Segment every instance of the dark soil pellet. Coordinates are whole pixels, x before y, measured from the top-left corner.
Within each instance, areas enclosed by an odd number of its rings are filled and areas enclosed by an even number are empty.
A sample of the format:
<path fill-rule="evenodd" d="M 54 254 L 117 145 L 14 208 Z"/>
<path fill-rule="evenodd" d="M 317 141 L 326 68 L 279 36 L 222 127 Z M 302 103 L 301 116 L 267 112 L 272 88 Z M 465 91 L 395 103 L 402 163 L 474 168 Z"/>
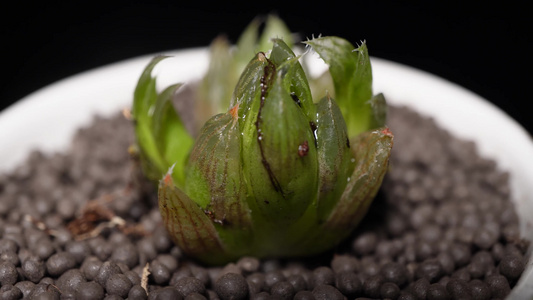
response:
<path fill-rule="evenodd" d="M 163 265 L 167 268 L 169 272 L 174 272 L 178 267 L 178 259 L 173 256 L 169 254 L 161 254 L 157 256 L 155 260 L 162 264 Z"/>
<path fill-rule="evenodd" d="M 400 288 L 394 283 L 390 282 L 386 282 L 381 285 L 380 290 L 380 295 L 382 299 L 397 299 L 400 293 Z"/>
<path fill-rule="evenodd" d="M 251 295 L 255 295 L 261 292 L 262 292 L 262 288 L 257 284 L 247 280 L 248 288 L 250 296 Z"/>
<path fill-rule="evenodd" d="M 445 286 L 444 286 L 440 284 L 436 283 L 430 285 L 426 293 L 426 299 L 431 300 L 446 300 L 450 299 L 450 298 Z"/>
<path fill-rule="evenodd" d="M 185 297 L 184 300 L 207 300 L 207 299 L 204 295 L 194 292 Z"/>
<path fill-rule="evenodd" d="M 471 261 L 467 267 L 467 269 L 472 277 L 470 278 L 476 279 L 485 277 L 488 273 L 490 271 L 494 268 L 495 264 L 492 256 L 489 252 L 485 251 L 480 251 L 473 255 Z"/>
<path fill-rule="evenodd" d="M 374 275 L 367 278 L 365 280 L 363 284 L 363 290 L 365 295 L 371 298 L 379 298 L 381 293 L 380 289 L 383 283 L 385 282 L 383 276 L 378 274 L 379 275 Z"/>
<path fill-rule="evenodd" d="M 108 294 L 115 295 L 125 298 L 128 294 L 132 286 L 131 282 L 126 275 L 120 273 L 116 273 L 109 276 L 106 281 L 105 285 L 105 289 Z"/>
<path fill-rule="evenodd" d="M 54 254 L 47 259 L 46 264 L 46 268 L 48 273 L 52 276 L 59 276 L 68 270 L 76 266 L 76 261 L 73 255 L 67 252 L 60 252 Z"/>
<path fill-rule="evenodd" d="M 194 277 L 187 276 L 180 279 L 176 282 L 175 287 L 178 291 L 181 296 L 184 297 L 190 294 L 191 293 L 199 293 L 204 294 L 205 292 L 205 286 L 202 282 L 202 281 Z"/>
<path fill-rule="evenodd" d="M 494 222 L 484 224 L 482 227 L 478 228 L 474 234 L 474 238 L 473 239 L 474 245 L 482 249 L 489 249 L 499 240 L 500 236 L 500 229 L 498 224 Z"/>
<path fill-rule="evenodd" d="M 11 239 L 4 238 L 0 238 L 0 253 L 9 252 L 17 252 L 19 248 L 16 242 Z M 5 229 L 4 227 L 4 231 L 5 233 Z"/>
<path fill-rule="evenodd" d="M 24 280 L 25 281 L 20 281 L 15 284 L 14 286 L 16 287 L 22 292 L 23 296 L 23 297 L 27 298 L 35 286 L 35 284 L 34 283 L 30 281 Z"/>
<path fill-rule="evenodd" d="M 18 273 L 15 265 L 10 262 L 2 261 L 4 262 L 0 262 L 0 283 L 2 286 L 7 285 L 12 285 L 16 283 L 17 281 Z"/>
<path fill-rule="evenodd" d="M 103 261 L 107 260 L 110 256 L 113 250 L 113 248 L 111 244 L 106 242 L 102 237 L 97 237 L 89 240 L 89 244 L 92 250 L 93 254 Z"/>
<path fill-rule="evenodd" d="M 169 284 L 170 285 L 174 286 L 179 280 L 185 277 L 192 277 L 193 275 L 189 267 L 182 267 L 175 271 L 173 274 Z"/>
<path fill-rule="evenodd" d="M 316 299 L 313 293 L 313 292 L 307 290 L 305 291 L 300 291 L 296 293 L 293 299 L 296 300 L 314 300 Z"/>
<path fill-rule="evenodd" d="M 354 239 L 353 244 L 353 248 L 354 252 L 358 255 L 364 255 L 371 254 L 375 249 L 378 242 L 378 238 L 376 234 L 372 232 L 367 232 L 365 233 L 360 235 Z"/>
<path fill-rule="evenodd" d="M 130 268 L 135 267 L 138 263 L 138 253 L 135 246 L 129 242 L 121 243 L 114 248 L 111 255 L 110 260 L 122 263 L 126 265 Z"/>
<path fill-rule="evenodd" d="M 0 289 L 0 299 L 7 300 L 14 300 L 22 298 L 23 295 L 21 290 L 17 287 L 12 285 L 3 285 Z"/>
<path fill-rule="evenodd" d="M 463 268 L 459 269 L 458 269 L 452 274 L 451 278 L 458 279 L 459 279 L 466 282 L 470 281 L 472 279 L 470 273 L 466 267 Z"/>
<path fill-rule="evenodd" d="M 237 300 L 238 299 L 246 299 L 249 294 L 248 286 L 245 279 L 242 275 L 234 273 L 228 273 L 223 275 L 215 282 L 214 289 L 220 297 L 220 298 L 224 300 L 229 299 Z"/>
<path fill-rule="evenodd" d="M 486 300 L 491 299 L 491 292 L 488 285 L 484 282 L 480 280 L 476 279 L 472 280 L 469 284 L 471 293 L 473 299 L 478 300 Z"/>
<path fill-rule="evenodd" d="M 380 267 L 379 263 L 372 257 L 368 257 L 367 256 L 368 260 L 363 259 L 362 262 L 362 268 L 361 266 L 362 273 L 362 277 L 365 278 L 369 276 L 373 276 L 379 274 L 381 270 Z"/>
<path fill-rule="evenodd" d="M 130 270 L 124 273 L 128 279 L 132 282 L 132 284 L 136 285 L 137 284 L 141 284 L 141 280 L 140 273 L 139 275 L 136 271 Z"/>
<path fill-rule="evenodd" d="M 403 287 L 408 281 L 408 272 L 407 268 L 403 265 L 399 263 L 393 262 L 389 262 L 384 265 L 381 269 L 381 274 L 385 282 L 390 282 L 394 283 L 399 286 Z"/>
<path fill-rule="evenodd" d="M 258 287 L 258 288 L 263 289 L 265 282 L 265 274 L 260 272 L 254 272 L 246 277 L 246 279 L 247 281 L 252 283 Z"/>
<path fill-rule="evenodd" d="M 469 263 L 472 254 L 471 250 L 471 246 L 461 243 L 455 243 L 455 244 L 451 246 L 450 251 L 451 254 L 454 259 L 454 260 L 456 267 L 461 267 Z"/>
<path fill-rule="evenodd" d="M 440 262 L 436 259 L 428 259 L 421 263 L 420 263 L 416 269 L 415 274 L 416 278 L 425 278 L 431 283 L 437 282 L 443 274 L 442 266 L 441 266 Z"/>
<path fill-rule="evenodd" d="M 65 153 L 44 154 L 36 151 L 30 154 L 26 162 L 12 172 L 0 175 L 0 296 L 4 299 L 126 299 L 344 299 L 386 298 L 391 299 L 448 299 L 463 298 L 482 299 L 505 298 L 517 282 L 527 264 L 526 253 L 529 243 L 519 239 L 518 219 L 509 195 L 508 174 L 498 170 L 495 162 L 479 157 L 473 143 L 457 139 L 439 128 L 433 121 L 403 107 L 390 107 L 388 124 L 395 137 L 389 172 L 380 191 L 358 229 L 344 242 L 334 249 L 316 257 L 301 259 L 261 259 L 245 257 L 224 266 L 207 267 L 186 257 L 172 242 L 162 225 L 154 188 L 134 175 L 135 166 L 126 150 L 134 142 L 132 124 L 120 116 L 96 117 L 91 125 L 80 129 Z M 92 237 L 80 238 L 70 231 L 68 225 L 79 217 L 89 203 L 123 219 L 130 227 L 107 228 Z M 147 278 L 148 294 L 141 285 L 142 270 L 147 266 L 150 273 Z M 142 228 L 141 232 L 133 233 L 127 228 Z M 40 221 L 48 228 L 34 226 Z M 103 219 L 90 226 L 103 225 Z"/>
<path fill-rule="evenodd" d="M 510 291 L 510 286 L 508 281 L 504 276 L 500 275 L 491 275 L 493 276 L 488 276 L 485 280 L 491 292 L 491 297 L 493 298 L 497 298 L 502 299 L 506 297 Z"/>
<path fill-rule="evenodd" d="M 94 280 L 100 284 L 105 287 L 107 280 L 113 275 L 122 273 L 122 271 L 119 266 L 115 262 L 111 261 L 107 261 L 103 263 L 102 263 L 95 277 L 94 276 Z"/>
<path fill-rule="evenodd" d="M 194 277 L 201 281 L 200 282 L 206 286 L 210 285 L 211 281 L 211 279 L 208 271 L 204 268 L 199 266 L 193 265 L 190 266 L 191 272 L 193 277 Z"/>
<path fill-rule="evenodd" d="M 410 288 L 411 293 L 419 299 L 424 299 L 426 298 L 428 289 L 431 284 L 427 278 L 420 278 L 414 282 Z"/>
<path fill-rule="evenodd" d="M 154 260 L 150 265 L 150 269 L 151 277 L 156 284 L 160 285 L 168 283 L 170 279 L 171 273 L 169 269 L 162 263 L 157 260 Z"/>
<path fill-rule="evenodd" d="M 238 260 L 237 265 L 240 268 L 245 272 L 246 272 L 250 273 L 255 272 L 259 269 L 260 265 L 260 260 L 254 257 L 243 257 Z"/>
<path fill-rule="evenodd" d="M 87 280 L 94 280 L 98 274 L 99 270 L 102 265 L 102 263 L 97 257 L 93 256 L 89 256 L 84 259 L 84 260 L 80 268 Z"/>
<path fill-rule="evenodd" d="M 101 299 L 105 297 L 104 289 L 101 285 L 96 282 L 92 281 L 88 281 L 90 282 L 83 282 L 78 285 L 75 291 L 75 295 L 76 299 L 85 300 L 97 299 Z"/>
<path fill-rule="evenodd" d="M 328 267 L 322 266 L 322 267 L 315 268 L 313 272 L 312 283 L 313 287 L 315 287 L 319 285 L 333 285 L 335 281 L 335 275 L 333 271 L 333 270 Z"/>
<path fill-rule="evenodd" d="M 175 299 L 180 300 L 184 298 L 181 295 L 175 287 L 168 286 L 166 287 L 160 288 L 156 290 L 150 292 L 148 299 L 154 300 L 158 300 Z"/>
<path fill-rule="evenodd" d="M 469 299 L 471 298 L 471 294 L 470 289 L 468 284 L 465 280 L 452 278 L 453 279 L 450 279 L 446 286 L 446 289 L 448 293 L 452 298 L 453 299 Z"/>
<path fill-rule="evenodd" d="M 336 273 L 340 273 L 346 271 L 355 272 L 359 271 L 359 266 L 360 264 L 356 257 L 349 255 L 335 255 L 332 260 L 331 262 L 331 266 L 332 270 Z"/>
<path fill-rule="evenodd" d="M 86 279 L 82 272 L 78 269 L 70 269 L 64 273 L 57 279 L 56 284 L 59 290 L 64 291 L 75 291 L 81 283 L 86 282 Z"/>
<path fill-rule="evenodd" d="M 280 281 L 275 284 L 271 287 L 270 294 L 273 296 L 283 300 L 288 300 L 292 299 L 295 293 L 295 290 L 292 284 L 286 281 Z"/>
<path fill-rule="evenodd" d="M 19 265 L 20 261 L 19 257 L 15 251 L 6 250 L 5 252 L 0 253 L 0 261 L 10 262 L 11 264 L 15 265 Z"/>
<path fill-rule="evenodd" d="M 265 272 L 264 281 L 264 289 L 268 292 L 269 292 L 272 286 L 278 282 L 286 280 L 285 276 L 284 275 L 281 270 L 273 270 L 266 273 Z"/>
<path fill-rule="evenodd" d="M 288 282 L 292 285 L 295 292 L 301 291 L 306 289 L 307 287 L 307 283 L 303 276 L 299 274 L 292 274 L 294 275 L 289 275 L 287 278 L 287 282 Z"/>
<path fill-rule="evenodd" d="M 345 298 L 344 297 L 340 291 L 334 287 L 330 285 L 328 285 L 322 284 L 315 287 L 312 292 L 315 299 L 318 300 L 342 300 Z"/>
<path fill-rule="evenodd" d="M 352 297 L 360 294 L 362 290 L 362 283 L 358 275 L 354 272 L 347 271 L 343 271 L 336 274 L 335 287 L 341 291 L 344 295 Z"/>
<path fill-rule="evenodd" d="M 146 292 L 142 286 L 138 284 L 134 284 L 128 293 L 128 298 L 131 299 L 147 299 L 148 297 L 147 293 Z"/>
<path fill-rule="evenodd" d="M 38 283 L 40 284 L 36 284 L 29 294 L 28 297 L 30 299 L 59 299 L 60 297 L 60 292 L 55 286 L 48 284 L 42 283 Z"/>
<path fill-rule="evenodd" d="M 439 253 L 436 258 L 438 262 L 439 262 L 442 269 L 443 275 L 450 275 L 455 269 L 455 263 L 452 256 L 446 251 Z"/>
<path fill-rule="evenodd" d="M 47 238 L 43 238 L 36 242 L 38 243 L 35 243 L 39 246 L 34 249 L 32 249 L 34 253 L 42 259 L 45 260 L 49 258 L 53 253 L 54 255 L 55 248 L 51 241 Z"/>
<path fill-rule="evenodd" d="M 264 291 L 258 292 L 260 293 L 255 294 L 253 299 L 256 300 L 269 300 L 273 297 L 270 294 Z"/>
<path fill-rule="evenodd" d="M 26 259 L 22 264 L 22 272 L 25 278 L 35 283 L 37 283 L 44 277 L 46 270 L 44 263 L 40 260 L 36 259 Z"/>
<path fill-rule="evenodd" d="M 509 280 L 509 281 L 514 282 L 520 277 L 525 268 L 524 258 L 520 255 L 514 255 L 509 254 L 509 255 L 504 255 L 499 264 L 499 272 Z"/>
<path fill-rule="evenodd" d="M 77 264 L 81 264 L 85 259 L 86 257 L 91 255 L 91 250 L 88 244 L 84 241 L 77 241 L 74 240 L 67 242 L 65 246 L 65 251 L 69 253 L 73 256 L 77 263 Z"/>

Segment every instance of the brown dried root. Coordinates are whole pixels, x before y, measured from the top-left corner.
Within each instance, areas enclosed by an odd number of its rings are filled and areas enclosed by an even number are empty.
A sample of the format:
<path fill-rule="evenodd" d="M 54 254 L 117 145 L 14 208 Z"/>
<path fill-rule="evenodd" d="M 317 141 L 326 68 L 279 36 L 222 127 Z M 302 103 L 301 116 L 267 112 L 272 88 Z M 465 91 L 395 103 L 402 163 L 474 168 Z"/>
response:
<path fill-rule="evenodd" d="M 35 226 L 38 229 L 44 232 L 50 236 L 54 237 L 58 236 L 58 231 L 54 229 L 49 228 L 45 223 L 31 215 L 27 214 L 25 215 L 24 216 L 24 220 L 29 222 Z"/>
<path fill-rule="evenodd" d="M 83 209 L 80 216 L 70 222 L 67 226 L 68 229 L 76 240 L 82 240 L 98 236 L 106 229 L 113 228 L 117 228 L 127 235 L 145 236 L 147 233 L 141 225 L 135 224 L 129 224 L 122 218 L 114 213 L 107 205 L 107 204 L 118 199 L 130 192 L 128 188 L 119 193 L 109 194 L 88 202 Z"/>

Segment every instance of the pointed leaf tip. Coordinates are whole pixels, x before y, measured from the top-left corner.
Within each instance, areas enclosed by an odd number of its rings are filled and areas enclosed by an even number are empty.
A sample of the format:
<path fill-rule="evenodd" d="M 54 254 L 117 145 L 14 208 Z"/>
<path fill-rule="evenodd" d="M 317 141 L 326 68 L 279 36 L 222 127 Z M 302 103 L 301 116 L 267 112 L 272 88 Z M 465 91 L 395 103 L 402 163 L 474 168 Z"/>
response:
<path fill-rule="evenodd" d="M 310 40 L 304 43 L 310 46 L 324 61 L 328 65 L 335 91 L 335 98 L 342 112 L 346 122 L 349 136 L 353 137 L 361 133 L 369 130 L 375 128 L 374 122 L 375 118 L 373 114 L 372 108 L 369 102 L 372 98 L 372 73 L 370 59 L 365 41 L 356 48 L 348 41 L 342 38 L 330 36 L 332 37 L 322 37 Z"/>
<path fill-rule="evenodd" d="M 173 164 L 169 169 L 165 175 L 164 176 L 161 182 L 164 186 L 168 187 L 172 187 L 174 186 L 174 182 L 172 177 L 174 166 L 175 168 L 175 164 Z"/>

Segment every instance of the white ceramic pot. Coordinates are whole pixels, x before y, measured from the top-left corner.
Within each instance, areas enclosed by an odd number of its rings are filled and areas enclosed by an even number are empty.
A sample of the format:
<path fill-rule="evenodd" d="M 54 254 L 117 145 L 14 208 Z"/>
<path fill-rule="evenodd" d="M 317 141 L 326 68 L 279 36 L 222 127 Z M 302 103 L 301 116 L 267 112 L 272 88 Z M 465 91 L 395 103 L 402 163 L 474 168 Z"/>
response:
<path fill-rule="evenodd" d="M 373 57 L 374 91 L 384 93 L 391 104 L 406 105 L 421 113 L 434 118 L 438 124 L 458 137 L 475 141 L 482 156 L 495 160 L 500 168 L 509 172 L 512 196 L 520 218 L 521 235 L 528 240 L 533 240 L 533 159 L 533 141 L 525 130 L 498 108 L 471 92 L 435 76 L 409 67 Z M 94 114 L 109 115 L 130 106 L 135 85 L 142 71 L 153 55 L 149 55 L 112 64 L 65 79 L 31 94 L 0 113 L 0 172 L 9 171 L 22 162 L 32 149 L 37 148 L 46 152 L 65 150 L 78 127 L 89 124 Z M 201 48 L 166 53 L 174 56 L 157 66 L 154 72 L 161 87 L 177 82 L 189 82 L 199 78 L 208 66 L 208 49 Z M 533 260 L 531 246 L 528 252 L 529 262 L 521 279 L 510 295 L 511 299 L 529 299 L 533 293 Z M 317 70 L 323 66 L 316 65 Z"/>

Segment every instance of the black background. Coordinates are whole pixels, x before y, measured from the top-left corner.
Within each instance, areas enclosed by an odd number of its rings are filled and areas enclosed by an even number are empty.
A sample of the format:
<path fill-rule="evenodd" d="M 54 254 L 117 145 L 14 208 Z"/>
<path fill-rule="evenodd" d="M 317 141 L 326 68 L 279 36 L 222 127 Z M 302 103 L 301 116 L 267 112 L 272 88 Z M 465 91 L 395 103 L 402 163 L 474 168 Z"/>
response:
<path fill-rule="evenodd" d="M 235 41 L 243 29 L 255 16 L 276 13 L 287 23 L 290 29 L 305 38 L 314 35 L 339 35 L 355 43 L 366 39 L 371 55 L 399 62 L 433 73 L 467 88 L 496 104 L 533 133 L 533 122 L 530 109 L 532 80 L 531 24 L 526 4 L 518 5 L 512 2 L 478 1 L 479 3 L 444 1 L 380 1 L 338 2 L 332 1 L 308 2 L 247 2 L 238 6 L 221 2 L 189 1 L 154 1 L 150 2 L 130 1 L 118 1 L 105 3 L 74 1 L 59 5 L 44 1 L 38 5 L 16 0 L 8 10 L 4 8 L 0 19 L 2 64 L 0 83 L 0 110 L 24 96 L 58 80 L 80 72 L 132 57 L 169 50 L 208 45 L 219 33 L 224 33 L 231 41 Z"/>

